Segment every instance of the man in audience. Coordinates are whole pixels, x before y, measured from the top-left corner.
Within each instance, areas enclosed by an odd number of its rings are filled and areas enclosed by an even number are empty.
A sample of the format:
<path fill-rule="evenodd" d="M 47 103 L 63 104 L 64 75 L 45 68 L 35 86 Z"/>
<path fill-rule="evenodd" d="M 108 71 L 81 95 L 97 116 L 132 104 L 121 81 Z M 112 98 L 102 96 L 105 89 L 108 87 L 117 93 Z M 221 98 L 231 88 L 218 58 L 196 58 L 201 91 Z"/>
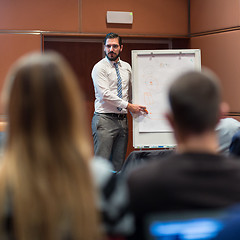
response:
<path fill-rule="evenodd" d="M 145 166 L 132 172 L 128 179 L 128 183 L 130 192 L 131 206 L 136 218 L 136 239 L 143 239 L 144 220 L 153 213 L 185 210 L 221 208 L 240 202 L 240 162 L 235 159 L 218 154 L 218 143 L 215 128 L 222 114 L 227 111 L 227 105 L 221 102 L 221 92 L 217 77 L 212 73 L 208 71 L 204 73 L 198 72 L 189 72 L 179 76 L 170 87 L 169 93 L 170 111 L 166 114 L 169 122 L 173 128 L 177 144 L 177 149 L 175 154 L 171 154 L 169 157 L 152 162 Z"/>
<path fill-rule="evenodd" d="M 229 152 L 230 154 L 239 158 L 240 156 L 240 130 L 236 133 L 235 133 L 231 140 L 230 146 L 229 148 Z"/>
<path fill-rule="evenodd" d="M 221 154 L 229 155 L 229 148 L 233 137 L 239 130 L 240 132 L 240 122 L 233 118 L 224 118 L 220 120 L 215 129 L 216 130 L 219 144 L 219 148 L 218 149 Z"/>

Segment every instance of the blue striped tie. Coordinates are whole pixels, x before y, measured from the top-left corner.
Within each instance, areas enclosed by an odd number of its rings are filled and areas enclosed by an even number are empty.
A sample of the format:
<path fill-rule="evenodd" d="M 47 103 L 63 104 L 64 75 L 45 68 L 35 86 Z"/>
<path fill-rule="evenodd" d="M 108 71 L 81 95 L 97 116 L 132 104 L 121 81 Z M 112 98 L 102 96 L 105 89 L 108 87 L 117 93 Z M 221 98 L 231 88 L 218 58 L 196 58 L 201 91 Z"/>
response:
<path fill-rule="evenodd" d="M 118 66 L 119 62 L 115 63 L 114 64 L 116 70 L 117 78 L 118 81 L 117 82 L 117 93 L 118 91 L 117 96 L 120 98 L 122 98 L 122 81 L 119 70 Z M 117 108 L 120 112 L 122 109 L 123 108 L 117 107 Z"/>

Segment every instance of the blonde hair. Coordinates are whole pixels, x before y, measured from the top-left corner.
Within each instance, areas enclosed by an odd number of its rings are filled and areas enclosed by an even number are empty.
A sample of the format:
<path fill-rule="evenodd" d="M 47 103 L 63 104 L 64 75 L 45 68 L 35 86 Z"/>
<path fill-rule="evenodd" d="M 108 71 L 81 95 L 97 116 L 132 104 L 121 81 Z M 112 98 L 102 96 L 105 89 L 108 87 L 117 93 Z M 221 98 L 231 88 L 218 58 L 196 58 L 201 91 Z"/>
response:
<path fill-rule="evenodd" d="M 95 240 L 101 238 L 98 215 L 95 205 L 95 193 L 89 167 L 89 160 L 92 156 L 92 150 L 85 121 L 85 110 L 83 104 L 83 97 L 79 89 L 76 77 L 68 63 L 56 53 L 48 53 L 44 54 L 34 53 L 23 58 L 14 66 L 7 79 L 3 94 L 3 98 L 8 116 L 8 129 L 5 154 L 0 175 L 0 186 L 1 200 L 5 201 L 4 197 L 8 191 L 12 201 L 14 227 L 17 239 L 41 239 L 48 240 L 60 239 L 70 235 L 72 239 Z"/>

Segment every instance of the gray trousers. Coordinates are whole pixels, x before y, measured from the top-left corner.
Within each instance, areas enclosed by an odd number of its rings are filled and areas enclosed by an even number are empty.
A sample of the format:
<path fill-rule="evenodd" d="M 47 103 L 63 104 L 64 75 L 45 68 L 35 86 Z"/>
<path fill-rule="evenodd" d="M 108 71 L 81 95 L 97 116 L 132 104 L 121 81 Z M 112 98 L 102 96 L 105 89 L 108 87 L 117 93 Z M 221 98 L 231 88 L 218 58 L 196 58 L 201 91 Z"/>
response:
<path fill-rule="evenodd" d="M 120 171 L 123 163 L 124 162 L 127 149 L 128 137 L 128 125 L 127 116 L 125 115 L 118 117 L 113 114 L 95 113 L 92 120 L 92 132 L 94 144 L 94 153 L 96 156 L 100 156 L 111 161 L 113 165 L 115 171 Z"/>

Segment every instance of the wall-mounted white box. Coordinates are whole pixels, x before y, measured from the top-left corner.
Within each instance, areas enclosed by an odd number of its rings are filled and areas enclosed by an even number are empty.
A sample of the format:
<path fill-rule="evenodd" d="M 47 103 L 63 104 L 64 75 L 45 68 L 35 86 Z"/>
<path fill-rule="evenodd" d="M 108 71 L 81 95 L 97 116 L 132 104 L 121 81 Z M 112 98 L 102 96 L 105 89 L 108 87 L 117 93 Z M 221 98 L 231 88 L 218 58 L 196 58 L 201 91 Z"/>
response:
<path fill-rule="evenodd" d="M 132 24 L 133 22 L 133 13 L 131 12 L 127 12 L 111 11 L 107 11 L 107 23 L 111 23 L 126 24 Z"/>

